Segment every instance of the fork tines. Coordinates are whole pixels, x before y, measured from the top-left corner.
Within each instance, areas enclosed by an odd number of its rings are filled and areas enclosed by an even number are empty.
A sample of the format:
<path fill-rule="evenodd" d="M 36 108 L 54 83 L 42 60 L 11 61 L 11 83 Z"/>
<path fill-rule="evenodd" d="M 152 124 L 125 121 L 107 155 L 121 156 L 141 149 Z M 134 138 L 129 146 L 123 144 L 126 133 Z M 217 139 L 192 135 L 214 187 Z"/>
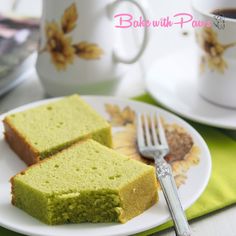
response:
<path fill-rule="evenodd" d="M 152 114 L 144 114 L 138 113 L 137 125 L 138 137 L 138 144 L 140 147 L 149 146 L 157 146 L 161 145 L 164 146 L 168 146 L 165 133 L 160 117 L 156 113 Z"/>

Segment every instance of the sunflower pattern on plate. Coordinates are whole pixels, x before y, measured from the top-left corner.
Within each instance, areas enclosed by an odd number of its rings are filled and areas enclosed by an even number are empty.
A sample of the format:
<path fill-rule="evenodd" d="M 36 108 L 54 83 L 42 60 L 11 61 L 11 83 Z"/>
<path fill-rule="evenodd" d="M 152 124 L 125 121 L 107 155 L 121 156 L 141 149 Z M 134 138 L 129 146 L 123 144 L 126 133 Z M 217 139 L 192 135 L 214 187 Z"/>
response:
<path fill-rule="evenodd" d="M 196 34 L 196 36 L 197 42 L 204 52 L 204 54 L 201 58 L 200 65 L 200 71 L 202 74 L 205 70 L 206 64 L 210 70 L 215 71 L 223 74 L 228 67 L 227 61 L 224 58 L 224 54 L 225 52 L 228 48 L 236 46 L 236 42 L 231 43 L 227 44 L 223 44 L 218 40 L 217 33 L 211 28 L 206 27 L 202 29 Z"/>
<path fill-rule="evenodd" d="M 173 174 L 178 188 L 179 187 L 186 182 L 188 170 L 193 166 L 198 165 L 200 161 L 200 151 L 199 147 L 195 145 L 193 141 L 191 136 L 185 131 L 185 129 L 176 124 L 167 124 L 162 117 L 162 121 L 164 125 L 167 139 L 170 149 L 170 153 L 166 157 L 166 161 L 172 166 Z M 150 160 L 146 159 L 140 155 L 136 142 L 136 135 L 135 112 L 128 106 L 123 109 L 116 105 L 110 104 L 106 104 L 105 109 L 109 116 L 109 121 L 113 127 L 119 127 L 119 131 L 115 132 L 113 136 L 114 149 L 121 153 L 125 154 L 131 158 L 142 162 L 146 164 L 154 166 L 154 162 Z M 159 190 L 161 185 L 158 185 Z"/>
<path fill-rule="evenodd" d="M 73 37 L 68 34 L 73 32 L 77 25 L 78 15 L 77 9 L 75 3 L 67 8 L 61 18 L 61 22 L 59 23 L 55 21 L 46 22 L 45 28 L 46 44 L 44 48 L 38 52 L 40 53 L 47 52 L 50 54 L 52 63 L 53 63 L 58 71 L 62 70 L 66 70 L 68 65 L 73 64 L 76 56 L 82 59 L 87 60 L 91 60 L 100 59 L 103 53 L 103 51 L 97 44 L 84 41 L 76 43 L 73 43 Z"/>

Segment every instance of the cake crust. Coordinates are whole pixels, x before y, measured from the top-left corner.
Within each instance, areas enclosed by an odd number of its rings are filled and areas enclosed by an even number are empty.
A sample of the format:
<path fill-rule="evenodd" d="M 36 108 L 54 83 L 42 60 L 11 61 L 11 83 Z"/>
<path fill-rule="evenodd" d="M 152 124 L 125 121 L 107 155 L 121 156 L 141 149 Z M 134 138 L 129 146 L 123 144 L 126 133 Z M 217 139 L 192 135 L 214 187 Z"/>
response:
<path fill-rule="evenodd" d="M 31 165 L 36 163 L 39 162 L 40 158 L 39 153 L 28 143 L 27 142 L 10 123 L 6 117 L 3 121 L 5 131 L 4 134 L 6 140 L 11 148 L 27 165 Z"/>

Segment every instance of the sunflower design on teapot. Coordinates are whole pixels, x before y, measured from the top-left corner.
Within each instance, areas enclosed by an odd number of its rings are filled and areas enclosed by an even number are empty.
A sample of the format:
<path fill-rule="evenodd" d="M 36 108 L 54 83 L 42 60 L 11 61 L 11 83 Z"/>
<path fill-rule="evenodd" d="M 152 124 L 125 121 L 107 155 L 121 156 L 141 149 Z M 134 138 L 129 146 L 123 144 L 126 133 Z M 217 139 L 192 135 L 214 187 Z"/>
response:
<path fill-rule="evenodd" d="M 61 19 L 60 23 L 55 21 L 47 22 L 45 26 L 46 44 L 43 49 L 38 52 L 41 53 L 47 52 L 50 54 L 51 60 L 57 70 L 67 70 L 68 65 L 72 64 L 77 57 L 84 60 L 93 60 L 100 59 L 104 51 L 95 43 L 91 43 L 84 41 L 76 43 L 73 43 L 73 38 L 69 34 L 75 29 L 77 25 L 78 15 L 77 9 L 75 3 L 74 3 L 66 9 Z"/>

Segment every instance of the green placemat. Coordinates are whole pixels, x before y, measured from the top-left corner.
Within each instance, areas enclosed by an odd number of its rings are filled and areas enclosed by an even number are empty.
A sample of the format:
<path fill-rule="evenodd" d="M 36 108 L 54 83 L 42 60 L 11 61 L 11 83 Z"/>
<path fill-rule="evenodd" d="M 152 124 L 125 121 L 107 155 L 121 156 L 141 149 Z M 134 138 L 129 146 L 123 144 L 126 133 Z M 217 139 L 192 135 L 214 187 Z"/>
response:
<path fill-rule="evenodd" d="M 206 142 L 210 150 L 212 158 L 212 174 L 209 182 L 207 187 L 204 192 L 201 196 L 187 211 L 187 216 L 190 220 L 207 214 L 231 205 L 236 203 L 236 140 L 230 137 L 220 130 L 218 129 L 188 121 L 202 136 Z M 173 226 L 172 220 L 162 225 L 144 232 L 137 234 L 137 236 L 141 236 L 148 235 L 168 228 Z M 149 95 L 144 95 L 137 98 L 137 100 L 156 105 L 157 104 Z M 200 172 L 198 177 L 201 178 Z"/>
<path fill-rule="evenodd" d="M 192 126 L 196 128 L 203 137 L 207 143 L 209 147 L 212 157 L 212 174 L 208 186 L 204 192 L 194 205 L 187 210 L 188 219 L 194 219 L 230 205 L 236 203 L 236 159 L 236 140 L 231 138 L 221 131 L 217 129 L 202 125 L 190 122 Z M 172 222 L 169 222 L 160 226 L 138 234 L 136 235 L 140 236 L 149 235 L 153 233 L 157 232 L 170 227 L 173 225 Z M 10 231 L 0 227 L 0 236 L 19 236 L 20 234 Z M 152 104 L 156 104 L 154 100 L 148 95 L 144 95 L 135 99 L 137 100 Z M 198 177 L 201 178 L 200 172 Z"/>

